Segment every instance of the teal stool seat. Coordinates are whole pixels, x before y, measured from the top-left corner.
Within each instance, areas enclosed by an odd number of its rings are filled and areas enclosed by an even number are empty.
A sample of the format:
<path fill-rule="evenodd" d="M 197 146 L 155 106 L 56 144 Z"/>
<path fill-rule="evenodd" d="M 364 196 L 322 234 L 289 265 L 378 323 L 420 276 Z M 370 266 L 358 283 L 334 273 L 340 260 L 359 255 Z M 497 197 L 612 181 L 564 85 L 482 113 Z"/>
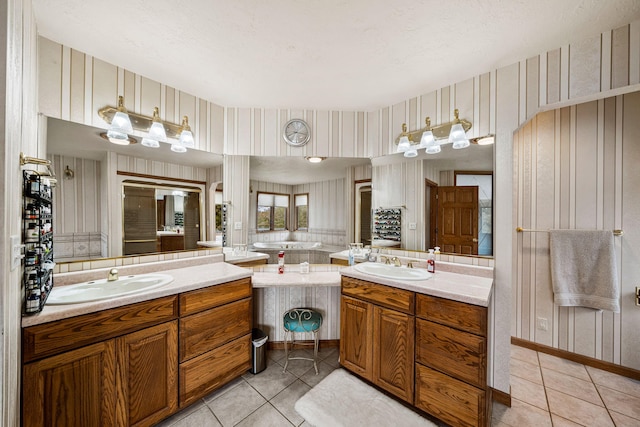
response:
<path fill-rule="evenodd" d="M 294 308 L 285 313 L 283 319 L 283 325 L 285 332 L 284 338 L 285 356 L 286 360 L 283 372 L 286 372 L 289 360 L 313 360 L 316 376 L 318 373 L 317 363 L 318 349 L 318 332 L 322 324 L 323 319 L 321 314 L 313 309 L 303 308 Z M 291 351 L 296 343 L 295 333 L 311 333 L 313 337 L 313 343 L 309 344 L 298 342 L 299 345 L 313 345 L 314 349 L 313 358 L 299 356 L 295 357 L 291 356 L 288 345 L 289 338 L 291 341 Z"/>

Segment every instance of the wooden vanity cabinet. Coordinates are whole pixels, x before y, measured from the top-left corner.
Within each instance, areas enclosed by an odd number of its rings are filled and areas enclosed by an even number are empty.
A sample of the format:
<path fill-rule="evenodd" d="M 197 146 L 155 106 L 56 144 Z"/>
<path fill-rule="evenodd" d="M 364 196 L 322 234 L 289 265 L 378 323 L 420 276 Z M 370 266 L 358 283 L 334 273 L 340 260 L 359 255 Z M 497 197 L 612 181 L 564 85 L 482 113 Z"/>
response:
<path fill-rule="evenodd" d="M 454 426 L 488 426 L 490 418 L 490 398 L 487 383 L 487 308 L 431 296 L 418 294 L 416 306 L 416 375 L 415 406 Z"/>
<path fill-rule="evenodd" d="M 343 366 L 407 402 L 413 403 L 414 337 L 414 293 L 374 283 L 351 278 L 342 277 L 340 361 Z"/>
<path fill-rule="evenodd" d="M 180 355 L 179 376 L 180 380 L 179 403 L 181 408 L 189 405 L 198 399 L 244 373 L 251 368 L 252 290 L 250 278 L 239 280 L 186 293 L 180 295 Z"/>
<path fill-rule="evenodd" d="M 177 297 L 167 297 L 150 301 L 30 327 L 23 330 L 23 426 L 104 425 L 151 426 L 177 410 Z"/>

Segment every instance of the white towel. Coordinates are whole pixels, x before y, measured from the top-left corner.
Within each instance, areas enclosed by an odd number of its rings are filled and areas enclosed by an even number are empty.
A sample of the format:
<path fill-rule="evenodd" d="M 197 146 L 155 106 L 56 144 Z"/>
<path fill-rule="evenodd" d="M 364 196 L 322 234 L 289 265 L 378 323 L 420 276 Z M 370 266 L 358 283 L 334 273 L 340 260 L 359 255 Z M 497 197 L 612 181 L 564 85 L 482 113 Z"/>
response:
<path fill-rule="evenodd" d="M 550 230 L 550 247 L 551 271 L 555 303 L 561 306 L 581 306 L 601 310 L 620 311 L 619 299 L 620 295 L 618 284 L 614 239 L 612 231 L 597 230 Z"/>

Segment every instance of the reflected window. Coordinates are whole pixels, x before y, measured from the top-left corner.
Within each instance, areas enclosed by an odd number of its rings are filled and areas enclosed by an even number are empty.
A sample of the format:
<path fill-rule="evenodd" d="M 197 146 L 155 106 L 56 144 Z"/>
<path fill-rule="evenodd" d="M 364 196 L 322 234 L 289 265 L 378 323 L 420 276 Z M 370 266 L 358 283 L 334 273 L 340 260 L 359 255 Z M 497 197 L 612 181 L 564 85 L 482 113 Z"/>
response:
<path fill-rule="evenodd" d="M 302 231 L 308 231 L 308 193 L 304 193 L 302 194 L 295 194 L 294 198 L 295 230 Z"/>
<path fill-rule="evenodd" d="M 275 231 L 283 231 L 288 229 L 288 222 L 287 220 L 290 195 L 286 194 L 259 192 L 257 194 L 257 221 L 256 228 L 258 232 Z"/>

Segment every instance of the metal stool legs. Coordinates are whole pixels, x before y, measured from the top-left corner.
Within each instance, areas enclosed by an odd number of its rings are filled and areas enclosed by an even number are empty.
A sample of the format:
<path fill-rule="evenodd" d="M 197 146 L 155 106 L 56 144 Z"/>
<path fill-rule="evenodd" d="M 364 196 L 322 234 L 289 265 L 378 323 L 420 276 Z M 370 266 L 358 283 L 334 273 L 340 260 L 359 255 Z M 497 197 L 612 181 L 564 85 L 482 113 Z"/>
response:
<path fill-rule="evenodd" d="M 287 370 L 289 360 L 310 360 L 314 362 L 314 367 L 316 375 L 318 374 L 318 368 L 317 364 L 319 343 L 318 332 L 322 322 L 322 316 L 318 313 L 312 310 L 306 309 L 292 309 L 285 313 L 284 318 L 284 331 L 285 363 L 283 373 Z M 296 342 L 295 337 L 295 332 L 308 332 L 312 333 L 313 339 L 313 358 L 298 356 L 293 357 L 289 354 L 293 349 Z M 312 345 L 307 343 L 298 343 L 298 345 Z M 289 342 L 290 340 L 291 350 L 289 348 Z"/>

